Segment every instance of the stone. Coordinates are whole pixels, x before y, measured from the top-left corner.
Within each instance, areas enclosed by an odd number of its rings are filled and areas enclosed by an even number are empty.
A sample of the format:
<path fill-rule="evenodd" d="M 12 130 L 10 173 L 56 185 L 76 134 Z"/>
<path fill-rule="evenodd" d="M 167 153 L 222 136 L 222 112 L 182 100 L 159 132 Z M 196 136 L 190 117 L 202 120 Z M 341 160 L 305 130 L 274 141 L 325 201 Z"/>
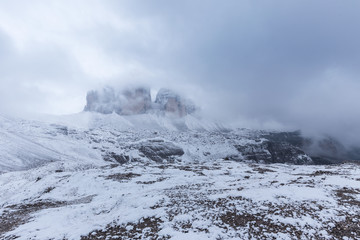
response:
<path fill-rule="evenodd" d="M 182 156 L 184 153 L 183 149 L 170 142 L 158 141 L 147 141 L 141 143 L 137 146 L 139 151 L 145 155 L 148 158 L 156 162 L 161 163 L 165 161 L 172 161 L 175 159 L 174 158 Z"/>

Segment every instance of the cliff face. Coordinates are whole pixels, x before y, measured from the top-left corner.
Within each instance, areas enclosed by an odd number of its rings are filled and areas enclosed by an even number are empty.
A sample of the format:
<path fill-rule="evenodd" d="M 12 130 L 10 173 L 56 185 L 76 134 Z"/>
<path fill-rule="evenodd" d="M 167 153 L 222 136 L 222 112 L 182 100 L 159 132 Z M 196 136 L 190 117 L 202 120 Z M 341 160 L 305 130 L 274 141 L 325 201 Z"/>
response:
<path fill-rule="evenodd" d="M 182 117 L 188 114 L 194 113 L 196 108 L 195 106 L 191 101 L 184 99 L 179 95 L 172 91 L 168 89 L 160 89 L 156 97 L 155 104 L 157 104 L 160 110 L 164 112 L 165 113 L 173 115 L 180 117 Z"/>
<path fill-rule="evenodd" d="M 109 114 L 114 112 L 120 115 L 130 115 L 143 114 L 152 111 L 159 111 L 164 114 L 179 117 L 183 117 L 196 111 L 195 105 L 190 101 L 181 97 L 181 96 L 170 90 L 166 89 L 161 89 L 158 93 L 156 97 L 155 103 L 152 103 L 151 97 L 149 89 L 141 87 L 135 88 L 129 88 L 125 90 L 116 91 L 112 88 L 108 87 L 98 91 L 89 91 L 86 98 L 87 103 L 83 111 L 98 112 L 104 114 Z"/>
<path fill-rule="evenodd" d="M 105 88 L 101 90 L 103 91 L 89 91 L 86 97 L 87 103 L 84 109 L 84 111 L 98 112 L 104 114 L 109 114 L 116 110 L 116 102 L 115 93 L 113 89 L 109 88 Z"/>
<path fill-rule="evenodd" d="M 113 88 L 105 88 L 100 91 L 89 91 L 86 98 L 87 102 L 84 111 L 98 112 L 104 114 L 109 114 L 114 112 L 121 115 L 129 115 L 142 114 L 147 112 L 151 107 L 151 99 L 150 90 L 146 88 L 138 88 L 128 89 L 116 92 Z"/>
<path fill-rule="evenodd" d="M 137 89 L 133 89 L 127 90 L 123 92 L 123 96 L 125 97 L 124 103 L 122 106 L 121 112 L 118 114 L 127 115 L 142 114 L 147 112 L 147 111 L 151 109 L 151 97 L 150 90 L 145 88 L 135 88 Z"/>

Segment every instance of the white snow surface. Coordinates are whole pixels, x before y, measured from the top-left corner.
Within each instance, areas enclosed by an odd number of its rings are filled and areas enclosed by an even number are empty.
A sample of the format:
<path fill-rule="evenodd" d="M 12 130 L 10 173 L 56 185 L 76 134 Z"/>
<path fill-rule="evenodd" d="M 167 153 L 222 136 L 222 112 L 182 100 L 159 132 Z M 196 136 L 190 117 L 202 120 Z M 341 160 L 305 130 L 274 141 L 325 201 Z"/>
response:
<path fill-rule="evenodd" d="M 0 239 L 104 239 L 337 239 L 360 239 L 360 166 L 356 164 L 347 164 L 327 166 L 298 166 L 282 164 L 267 165 L 223 160 L 223 156 L 236 154 L 233 144 L 243 144 L 253 141 L 249 130 L 234 130 L 239 138 L 229 138 L 229 134 L 223 126 L 188 117 L 182 121 L 166 119 L 153 115 L 148 118 L 144 116 L 123 117 L 116 115 L 83 113 L 76 115 L 30 120 L 0 117 Z M 151 139 L 160 139 L 183 147 L 185 154 L 173 163 L 156 163 L 147 159 L 130 146 Z M 131 158 L 129 163 L 121 165 L 103 160 L 105 154 L 110 152 L 120 153 L 126 152 Z"/>

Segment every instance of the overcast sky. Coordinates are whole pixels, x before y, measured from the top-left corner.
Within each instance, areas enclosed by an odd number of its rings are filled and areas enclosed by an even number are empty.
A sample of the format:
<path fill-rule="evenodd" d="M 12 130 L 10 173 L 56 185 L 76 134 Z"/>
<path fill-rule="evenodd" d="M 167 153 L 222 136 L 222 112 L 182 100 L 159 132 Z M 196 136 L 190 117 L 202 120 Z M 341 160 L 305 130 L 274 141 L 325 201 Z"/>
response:
<path fill-rule="evenodd" d="M 228 121 L 242 123 L 248 127 L 260 127 L 269 128 L 282 127 L 299 128 L 306 132 L 325 132 L 338 136 L 347 141 L 360 142 L 360 30 L 360 0 L 337 1 L 329 0 L 276 0 L 272 1 L 236 0 L 219 1 L 205 0 L 193 0 L 171 1 L 165 0 L 141 1 L 101 0 L 36 1 L 2 0 L 0 6 L 0 112 L 39 112 L 55 114 L 65 114 L 83 111 L 87 91 L 107 85 L 123 86 L 129 84 L 144 84 L 155 89 L 166 87 L 174 88 L 191 98 L 201 106 L 205 114 Z"/>

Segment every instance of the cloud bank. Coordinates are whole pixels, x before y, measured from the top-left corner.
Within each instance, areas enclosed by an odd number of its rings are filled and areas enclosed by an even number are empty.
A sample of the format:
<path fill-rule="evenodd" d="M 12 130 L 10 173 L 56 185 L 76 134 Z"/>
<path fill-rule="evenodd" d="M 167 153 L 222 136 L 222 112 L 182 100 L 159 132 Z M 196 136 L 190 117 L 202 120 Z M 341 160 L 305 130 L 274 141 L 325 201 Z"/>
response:
<path fill-rule="evenodd" d="M 106 85 L 125 86 L 129 84 L 144 84 L 157 90 L 162 87 L 173 88 L 191 98 L 202 107 L 204 115 L 245 126 L 257 128 L 276 128 L 301 129 L 308 134 L 326 133 L 337 136 L 348 143 L 360 143 L 360 112 L 357 107 L 360 102 L 360 85 L 358 64 L 360 60 L 360 34 L 358 30 L 360 2 L 355 0 L 343 1 L 287 1 L 283 0 L 267 1 L 188 1 L 102 1 L 98 0 L 56 1 L 32 1 L 17 0 L 0 2 L 0 112 L 41 112 L 55 114 L 77 113 L 84 108 L 86 92 Z"/>

